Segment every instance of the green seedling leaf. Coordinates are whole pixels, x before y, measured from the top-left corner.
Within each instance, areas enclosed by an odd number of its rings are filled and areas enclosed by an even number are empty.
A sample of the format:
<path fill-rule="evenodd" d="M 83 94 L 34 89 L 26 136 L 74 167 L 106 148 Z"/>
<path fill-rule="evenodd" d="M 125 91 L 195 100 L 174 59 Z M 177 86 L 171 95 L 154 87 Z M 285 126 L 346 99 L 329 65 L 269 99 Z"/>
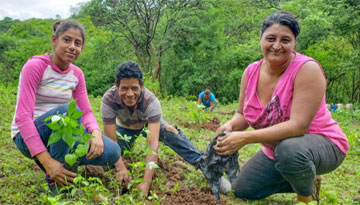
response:
<path fill-rule="evenodd" d="M 174 194 L 178 189 L 179 183 L 178 181 L 174 187 L 172 194 Z"/>
<path fill-rule="evenodd" d="M 81 131 L 81 130 L 77 128 L 72 127 L 72 133 L 75 135 L 80 135 L 80 136 L 84 133 L 82 132 Z"/>
<path fill-rule="evenodd" d="M 64 119 L 64 124 L 67 125 L 70 121 L 71 120 L 70 117 L 66 116 Z"/>
<path fill-rule="evenodd" d="M 75 100 L 71 100 L 69 104 L 68 111 L 68 116 L 72 116 L 76 109 L 76 101 Z"/>
<path fill-rule="evenodd" d="M 61 139 L 63 134 L 62 130 L 58 130 L 60 131 L 53 132 L 50 136 L 48 140 L 48 142 L 47 146 L 48 146 L 57 142 Z"/>
<path fill-rule="evenodd" d="M 79 144 L 76 149 L 75 151 L 75 155 L 78 157 L 82 157 L 86 155 L 87 154 L 87 150 L 85 145 L 83 144 Z"/>
<path fill-rule="evenodd" d="M 80 142 L 84 143 L 88 143 L 89 140 L 93 138 L 94 138 L 96 137 L 88 133 L 86 133 L 86 134 L 82 136 L 79 140 Z"/>
<path fill-rule="evenodd" d="M 65 161 L 71 166 L 75 163 L 78 157 L 74 154 L 66 154 L 65 157 Z"/>
<path fill-rule="evenodd" d="M 71 119 L 69 123 L 71 127 L 76 128 L 80 125 L 79 124 L 77 120 Z"/>
<path fill-rule="evenodd" d="M 62 127 L 56 122 L 53 122 L 46 124 L 51 130 L 58 130 Z"/>
<path fill-rule="evenodd" d="M 125 134 L 123 135 L 117 131 L 116 132 L 116 133 L 118 137 L 118 139 L 123 140 L 126 142 L 130 142 L 131 138 L 132 137 Z"/>
<path fill-rule="evenodd" d="M 50 116 L 49 116 L 43 120 L 45 122 L 51 119 L 54 115 Z"/>
<path fill-rule="evenodd" d="M 63 139 L 71 149 L 72 149 L 74 142 L 72 135 L 72 131 L 70 127 L 70 130 L 69 127 L 66 127 L 65 132 L 63 136 Z"/>
<path fill-rule="evenodd" d="M 73 114 L 72 113 L 71 118 L 76 119 L 80 118 L 82 116 L 83 112 L 78 110 L 75 110 Z"/>
<path fill-rule="evenodd" d="M 146 164 L 146 168 L 153 170 L 151 169 L 157 169 L 160 167 L 154 162 L 150 162 Z"/>
<path fill-rule="evenodd" d="M 148 135 L 150 135 L 150 131 L 145 127 L 144 126 L 143 131 Z"/>
<path fill-rule="evenodd" d="M 132 153 L 128 150 L 124 150 L 123 152 L 123 156 L 126 156 L 131 154 Z"/>
<path fill-rule="evenodd" d="M 77 188 L 72 188 L 71 192 L 71 196 L 74 197 L 74 196 L 78 190 Z"/>
<path fill-rule="evenodd" d="M 158 154 L 154 151 L 149 149 L 147 151 L 146 149 L 146 154 L 149 154 L 156 155 Z"/>

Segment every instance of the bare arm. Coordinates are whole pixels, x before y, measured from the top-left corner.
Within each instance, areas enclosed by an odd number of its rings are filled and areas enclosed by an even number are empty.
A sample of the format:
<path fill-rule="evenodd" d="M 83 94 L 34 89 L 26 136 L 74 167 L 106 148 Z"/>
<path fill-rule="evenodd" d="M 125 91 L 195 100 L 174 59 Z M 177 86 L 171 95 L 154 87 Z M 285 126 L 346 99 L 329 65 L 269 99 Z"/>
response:
<path fill-rule="evenodd" d="M 201 97 L 198 97 L 198 99 L 197 104 L 200 105 L 201 105 L 202 101 Z"/>
<path fill-rule="evenodd" d="M 318 64 L 310 60 L 309 62 L 305 63 L 298 73 L 294 83 L 294 87 L 292 105 L 290 113 L 290 118 L 289 120 L 267 128 L 250 131 L 236 132 L 225 138 L 223 138 L 220 147 L 215 148 L 219 154 L 229 154 L 233 153 L 245 145 L 251 143 L 272 142 L 287 138 L 304 135 L 308 128 L 319 107 L 325 92 L 326 86 L 326 82 L 321 69 Z"/>
<path fill-rule="evenodd" d="M 217 135 L 222 132 L 227 131 L 241 131 L 246 130 L 249 126 L 245 119 L 244 120 L 243 111 L 243 106 L 245 97 L 246 81 L 246 72 L 244 72 L 242 76 L 240 90 L 239 98 L 239 102 L 237 111 L 232 118 L 232 119 L 227 122 L 219 128 L 217 129 L 216 134 Z"/>
<path fill-rule="evenodd" d="M 154 153 L 157 153 L 155 154 L 147 154 L 146 159 L 147 163 L 151 162 L 155 162 L 156 163 L 158 159 L 157 155 L 158 151 L 159 140 L 160 122 L 155 122 L 157 123 L 149 123 L 148 125 L 148 129 L 150 132 L 150 136 L 148 136 L 149 149 Z M 147 194 L 149 191 L 153 175 L 155 170 L 153 169 L 146 168 L 144 175 L 144 183 L 140 184 L 139 187 L 142 192 Z"/>
<path fill-rule="evenodd" d="M 131 178 L 127 173 L 127 169 L 123 161 L 123 156 L 121 156 L 119 160 L 114 164 L 115 168 L 116 171 L 119 172 L 119 176 L 118 179 L 119 181 L 123 181 L 126 183 L 128 183 L 131 179 Z M 116 124 L 104 124 L 104 131 L 105 135 L 117 143 L 118 141 L 116 131 Z"/>

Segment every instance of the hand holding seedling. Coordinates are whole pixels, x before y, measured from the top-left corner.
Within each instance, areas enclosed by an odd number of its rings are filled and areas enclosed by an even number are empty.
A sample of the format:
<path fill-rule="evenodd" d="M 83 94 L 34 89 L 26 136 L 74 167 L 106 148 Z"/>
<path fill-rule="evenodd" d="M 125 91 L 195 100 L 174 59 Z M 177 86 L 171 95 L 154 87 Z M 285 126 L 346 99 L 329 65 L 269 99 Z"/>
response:
<path fill-rule="evenodd" d="M 214 149 L 218 155 L 230 155 L 236 152 L 241 148 L 247 144 L 246 138 L 247 136 L 246 132 L 242 132 L 238 131 L 236 132 L 232 132 L 222 137 L 218 137 L 216 145 L 215 144 Z"/>
<path fill-rule="evenodd" d="M 92 133 L 93 137 L 94 136 L 96 137 L 89 140 L 90 149 L 87 155 L 86 156 L 87 159 L 92 159 L 100 156 L 103 152 L 104 148 L 104 144 L 102 138 L 102 134 L 100 130 L 95 129 Z"/>
<path fill-rule="evenodd" d="M 72 184 L 74 179 L 77 175 L 77 174 L 65 169 L 63 166 L 64 165 L 56 160 L 52 160 L 51 163 L 46 164 L 48 165 L 46 170 L 52 180 L 56 181 L 60 186 L 68 185 Z"/>

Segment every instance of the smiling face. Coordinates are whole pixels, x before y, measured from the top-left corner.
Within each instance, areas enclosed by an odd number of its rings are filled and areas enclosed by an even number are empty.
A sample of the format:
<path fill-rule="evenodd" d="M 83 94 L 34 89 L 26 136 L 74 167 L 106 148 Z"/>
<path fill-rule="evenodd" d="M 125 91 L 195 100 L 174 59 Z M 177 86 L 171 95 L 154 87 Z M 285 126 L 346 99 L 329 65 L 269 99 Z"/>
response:
<path fill-rule="evenodd" d="M 68 68 L 69 64 L 76 60 L 79 56 L 81 53 L 83 49 L 83 39 L 80 30 L 75 28 L 69 28 L 68 30 L 62 33 L 56 38 L 55 34 L 52 37 L 52 44 L 54 48 L 53 51 L 51 60 L 62 70 L 66 70 Z"/>
<path fill-rule="evenodd" d="M 260 44 L 264 57 L 268 62 L 278 64 L 282 64 L 290 59 L 292 54 L 294 51 L 296 43 L 296 39 L 294 35 L 289 27 L 278 24 L 274 24 L 268 27 L 261 37 Z"/>
<path fill-rule="evenodd" d="M 141 92 L 143 88 L 143 85 L 140 85 L 139 80 L 136 78 L 124 78 L 120 80 L 120 84 L 116 84 L 116 86 L 118 89 L 118 91 L 122 101 L 126 106 L 131 108 L 135 106 L 139 98 Z"/>

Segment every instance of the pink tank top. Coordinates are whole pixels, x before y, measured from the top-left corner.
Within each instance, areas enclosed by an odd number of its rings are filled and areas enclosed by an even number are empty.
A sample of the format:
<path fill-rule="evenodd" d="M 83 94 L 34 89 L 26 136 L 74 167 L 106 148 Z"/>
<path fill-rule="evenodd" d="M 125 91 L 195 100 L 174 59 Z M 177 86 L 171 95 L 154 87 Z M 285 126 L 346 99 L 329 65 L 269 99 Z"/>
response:
<path fill-rule="evenodd" d="M 247 82 L 245 94 L 243 113 L 245 119 L 252 128 L 257 129 L 265 128 L 288 120 L 289 121 L 292 102 L 292 98 L 295 78 L 298 72 L 304 63 L 308 61 L 314 61 L 321 66 L 318 62 L 311 58 L 295 52 L 295 57 L 283 74 L 277 84 L 271 99 L 269 103 L 264 107 L 261 104 L 256 91 L 260 67 L 264 59 L 261 60 L 249 65 L 246 70 L 246 78 Z M 330 113 L 326 107 L 325 98 L 325 93 L 318 110 L 307 130 L 307 134 L 318 134 L 328 138 L 339 147 L 342 152 L 346 153 L 349 147 L 348 141 L 345 135 L 342 131 L 337 122 L 332 119 Z M 270 159 L 274 159 L 274 150 L 278 142 L 273 142 L 271 143 L 263 143 L 263 151 Z"/>

